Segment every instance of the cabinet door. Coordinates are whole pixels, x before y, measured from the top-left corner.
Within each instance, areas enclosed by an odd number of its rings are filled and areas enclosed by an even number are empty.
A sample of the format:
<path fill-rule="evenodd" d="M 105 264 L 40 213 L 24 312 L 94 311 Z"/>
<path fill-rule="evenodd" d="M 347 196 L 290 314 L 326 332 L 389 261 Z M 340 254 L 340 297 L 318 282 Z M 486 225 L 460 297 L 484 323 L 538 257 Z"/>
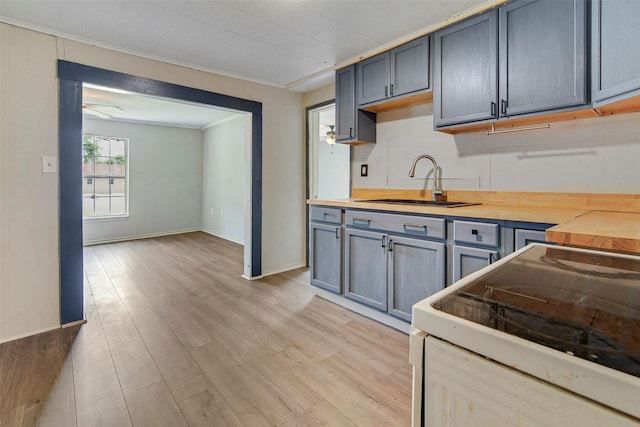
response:
<path fill-rule="evenodd" d="M 429 48 L 430 36 L 425 36 L 395 48 L 390 51 L 390 62 L 391 66 L 389 96 L 397 96 L 421 90 L 425 90 L 430 87 L 429 62 Z"/>
<path fill-rule="evenodd" d="M 350 229 L 346 228 L 345 233 L 345 296 L 349 298 L 382 311 L 387 311 L 387 235 L 368 231 Z"/>
<path fill-rule="evenodd" d="M 520 229 L 516 229 L 514 234 L 515 240 L 515 250 L 521 249 L 530 243 L 546 243 L 546 236 L 545 231 L 531 230 Z"/>
<path fill-rule="evenodd" d="M 342 141 L 354 138 L 356 115 L 355 82 L 355 65 L 353 65 L 336 71 L 336 141 Z"/>
<path fill-rule="evenodd" d="M 357 70 L 357 99 L 358 105 L 362 105 L 373 102 L 383 100 L 389 96 L 390 70 L 389 60 L 390 56 L 388 52 L 367 59 L 358 63 L 356 68 Z"/>
<path fill-rule="evenodd" d="M 388 249 L 389 259 L 388 281 L 389 299 L 389 313 L 406 321 L 411 321 L 412 313 L 412 306 L 417 302 L 431 295 L 444 288 L 445 282 L 445 243 L 426 241 L 416 239 L 391 236 Z"/>
<path fill-rule="evenodd" d="M 435 79 L 434 100 L 434 120 L 436 127 L 492 118 L 497 112 L 497 11 L 491 11 L 445 28 L 435 33 L 435 51 L 434 74 Z"/>
<path fill-rule="evenodd" d="M 639 51 L 640 29 L 639 21 L 640 17 L 640 3 L 636 0 L 618 0 L 614 1 L 592 0 L 592 7 L 592 94 L 595 101 L 623 94 L 630 91 L 640 89 L 640 56 Z"/>
<path fill-rule="evenodd" d="M 340 294 L 342 290 L 342 241 L 341 236 L 342 230 L 341 226 L 314 223 L 310 223 L 309 238 L 310 245 L 309 250 L 311 284 L 318 287 Z"/>
<path fill-rule="evenodd" d="M 498 258 L 498 251 L 458 246 L 453 246 L 453 281 L 456 281 L 489 265 Z"/>
<path fill-rule="evenodd" d="M 511 3 L 499 9 L 500 95 L 499 111 L 501 117 L 538 111 L 548 110 L 585 104 L 588 100 L 586 86 L 587 65 L 586 44 L 586 8 L 584 0 L 551 1 L 541 0 L 524 0 Z"/>

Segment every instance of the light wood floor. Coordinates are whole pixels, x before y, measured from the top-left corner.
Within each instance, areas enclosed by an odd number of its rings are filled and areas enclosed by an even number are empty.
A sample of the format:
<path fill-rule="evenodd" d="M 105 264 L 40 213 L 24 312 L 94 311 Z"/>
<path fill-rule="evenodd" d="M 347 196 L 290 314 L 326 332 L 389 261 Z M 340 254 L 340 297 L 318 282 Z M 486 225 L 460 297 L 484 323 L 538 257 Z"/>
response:
<path fill-rule="evenodd" d="M 200 232 L 181 235 L 88 247 L 85 251 L 85 306 L 88 323 L 81 327 L 66 358 L 58 356 L 59 373 L 53 386 L 36 387 L 44 397 L 2 406 L 1 425 L 82 426 L 290 426 L 328 425 L 333 426 L 405 426 L 410 425 L 411 376 L 406 335 L 362 317 L 313 295 L 305 268 L 255 281 L 242 280 L 242 247 Z M 61 334 L 58 341 L 71 343 L 70 332 Z M 3 386 L 0 397 L 3 402 L 12 391 Z M 37 350 L 24 348 L 24 359 Z"/>

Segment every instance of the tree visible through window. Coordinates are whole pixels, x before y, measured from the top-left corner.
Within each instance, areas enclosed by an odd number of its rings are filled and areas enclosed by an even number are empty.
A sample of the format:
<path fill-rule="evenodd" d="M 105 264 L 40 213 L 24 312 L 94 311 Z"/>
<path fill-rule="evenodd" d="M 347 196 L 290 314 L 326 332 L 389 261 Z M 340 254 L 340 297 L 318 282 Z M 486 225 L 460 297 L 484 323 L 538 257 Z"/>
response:
<path fill-rule="evenodd" d="M 84 135 L 83 140 L 83 218 L 119 216 L 126 216 L 128 212 L 127 173 L 127 152 L 129 140 L 125 138 Z"/>

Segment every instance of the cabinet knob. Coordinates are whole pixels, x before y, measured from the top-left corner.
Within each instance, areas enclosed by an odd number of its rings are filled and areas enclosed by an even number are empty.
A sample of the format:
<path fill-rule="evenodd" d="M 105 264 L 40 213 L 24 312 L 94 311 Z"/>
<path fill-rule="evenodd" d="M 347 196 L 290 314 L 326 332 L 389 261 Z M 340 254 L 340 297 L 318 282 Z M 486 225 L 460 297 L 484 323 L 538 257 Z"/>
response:
<path fill-rule="evenodd" d="M 507 114 L 507 101 L 503 99 L 501 101 L 501 114 L 502 116 L 506 116 Z"/>

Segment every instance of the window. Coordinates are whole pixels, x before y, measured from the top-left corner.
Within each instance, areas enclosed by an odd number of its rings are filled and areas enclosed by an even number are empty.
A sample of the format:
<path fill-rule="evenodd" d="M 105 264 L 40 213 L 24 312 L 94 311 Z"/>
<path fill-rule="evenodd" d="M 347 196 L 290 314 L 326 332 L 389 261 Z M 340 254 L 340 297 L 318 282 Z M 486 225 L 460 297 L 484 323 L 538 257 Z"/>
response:
<path fill-rule="evenodd" d="M 83 140 L 83 218 L 128 216 L 128 146 L 129 140 L 125 138 L 84 135 Z"/>

